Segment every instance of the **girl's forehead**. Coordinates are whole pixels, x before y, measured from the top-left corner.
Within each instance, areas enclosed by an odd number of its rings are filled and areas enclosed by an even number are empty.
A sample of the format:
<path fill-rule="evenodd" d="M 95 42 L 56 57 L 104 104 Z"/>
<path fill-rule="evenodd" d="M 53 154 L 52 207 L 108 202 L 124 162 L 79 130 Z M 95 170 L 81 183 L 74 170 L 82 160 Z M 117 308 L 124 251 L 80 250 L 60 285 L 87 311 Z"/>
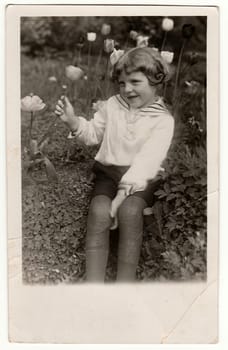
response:
<path fill-rule="evenodd" d="M 122 79 L 137 79 L 144 78 L 146 77 L 144 73 L 140 71 L 134 71 L 127 73 L 127 72 L 123 70 L 120 74 L 119 76 L 119 80 Z"/>

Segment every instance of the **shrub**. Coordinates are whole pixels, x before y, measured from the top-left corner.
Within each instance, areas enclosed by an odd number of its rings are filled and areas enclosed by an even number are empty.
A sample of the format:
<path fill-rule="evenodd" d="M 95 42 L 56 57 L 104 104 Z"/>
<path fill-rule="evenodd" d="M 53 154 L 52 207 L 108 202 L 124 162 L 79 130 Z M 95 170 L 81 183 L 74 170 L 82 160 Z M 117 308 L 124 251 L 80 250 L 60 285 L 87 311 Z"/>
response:
<path fill-rule="evenodd" d="M 155 203 L 152 209 L 152 215 L 147 230 L 152 233 L 154 241 L 160 242 L 160 247 L 162 259 L 164 264 L 162 274 L 166 278 L 182 279 L 197 278 L 205 278 L 206 274 L 206 239 L 207 219 L 206 215 L 207 207 L 207 182 L 206 169 L 207 159 L 205 147 L 198 147 L 192 150 L 185 144 L 174 144 L 165 163 L 165 173 L 160 176 L 163 182 L 159 189 L 155 193 Z"/>

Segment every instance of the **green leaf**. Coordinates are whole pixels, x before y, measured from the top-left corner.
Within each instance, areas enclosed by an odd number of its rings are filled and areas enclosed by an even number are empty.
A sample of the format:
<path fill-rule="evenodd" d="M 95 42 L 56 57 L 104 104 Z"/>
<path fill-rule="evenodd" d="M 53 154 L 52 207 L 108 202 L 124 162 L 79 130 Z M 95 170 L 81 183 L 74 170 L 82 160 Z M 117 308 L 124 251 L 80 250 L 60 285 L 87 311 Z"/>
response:
<path fill-rule="evenodd" d="M 168 195 L 167 194 L 166 192 L 162 190 L 159 190 L 154 193 L 154 194 L 158 196 L 160 198 L 162 198 Z"/>
<path fill-rule="evenodd" d="M 42 153 L 45 147 L 48 143 L 49 141 L 49 137 L 46 137 L 41 143 L 39 146 L 40 151 L 42 151 Z"/>
<path fill-rule="evenodd" d="M 30 152 L 32 156 L 36 154 L 37 152 L 38 154 L 38 145 L 37 140 L 31 139 L 30 142 Z"/>
<path fill-rule="evenodd" d="M 176 194 L 174 193 L 171 194 L 167 196 L 167 201 L 169 201 L 175 198 L 176 198 Z"/>
<path fill-rule="evenodd" d="M 48 179 L 53 182 L 57 182 L 58 180 L 57 174 L 53 165 L 50 160 L 46 157 L 44 157 L 44 163 L 46 167 L 46 171 Z"/>

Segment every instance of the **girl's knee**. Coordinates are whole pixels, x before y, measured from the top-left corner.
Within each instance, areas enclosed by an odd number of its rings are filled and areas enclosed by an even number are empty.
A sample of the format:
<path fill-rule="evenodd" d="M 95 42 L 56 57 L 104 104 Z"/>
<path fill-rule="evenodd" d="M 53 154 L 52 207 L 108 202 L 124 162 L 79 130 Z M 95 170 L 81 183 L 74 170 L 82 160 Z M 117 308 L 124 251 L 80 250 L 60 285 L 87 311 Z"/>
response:
<path fill-rule="evenodd" d="M 104 220 L 110 217 L 109 211 L 110 211 L 111 200 L 106 196 L 100 195 L 95 197 L 94 197 L 91 202 L 89 210 L 89 216 L 95 219 L 104 219 Z"/>
<path fill-rule="evenodd" d="M 134 220 L 142 219 L 143 215 L 143 209 L 144 209 L 146 205 L 145 201 L 141 198 L 136 196 L 130 196 L 126 198 L 126 199 L 122 204 L 119 209 L 118 216 L 119 214 L 119 220 L 122 221 L 122 220 L 127 221 L 131 220 L 136 221 Z"/>

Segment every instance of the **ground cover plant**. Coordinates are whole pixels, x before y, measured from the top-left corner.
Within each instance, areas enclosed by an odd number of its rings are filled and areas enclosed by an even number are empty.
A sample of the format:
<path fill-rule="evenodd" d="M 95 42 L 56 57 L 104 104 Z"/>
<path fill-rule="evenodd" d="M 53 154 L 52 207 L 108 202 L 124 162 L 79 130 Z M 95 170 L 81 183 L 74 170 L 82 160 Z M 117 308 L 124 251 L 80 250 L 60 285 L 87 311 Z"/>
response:
<path fill-rule="evenodd" d="M 53 18 L 23 18 L 21 24 L 21 92 L 22 102 L 21 125 L 22 184 L 23 279 L 25 283 L 73 283 L 83 281 L 85 277 L 85 246 L 86 220 L 93 182 L 91 170 L 97 147 L 85 147 L 77 140 L 67 138 L 69 131 L 54 113 L 55 105 L 60 96 L 66 94 L 74 106 L 76 113 L 90 119 L 101 102 L 116 91 L 116 87 L 111 78 L 112 65 L 122 52 L 128 48 L 136 46 L 150 46 L 160 51 L 170 65 L 173 76 L 169 83 L 163 86 L 163 90 L 167 104 L 175 118 L 175 133 L 171 147 L 163 166 L 164 170 L 159 174 L 160 184 L 154 195 L 154 206 L 145 210 L 145 225 L 141 255 L 137 272 L 137 281 L 201 280 L 206 278 L 207 227 L 207 160 L 206 137 L 206 21 L 204 17 L 182 18 L 144 17 L 111 18 L 108 24 L 103 17 L 82 19 L 61 17 Z M 111 232 L 111 251 L 108 264 L 106 280 L 111 282 L 115 279 L 118 230 Z"/>

